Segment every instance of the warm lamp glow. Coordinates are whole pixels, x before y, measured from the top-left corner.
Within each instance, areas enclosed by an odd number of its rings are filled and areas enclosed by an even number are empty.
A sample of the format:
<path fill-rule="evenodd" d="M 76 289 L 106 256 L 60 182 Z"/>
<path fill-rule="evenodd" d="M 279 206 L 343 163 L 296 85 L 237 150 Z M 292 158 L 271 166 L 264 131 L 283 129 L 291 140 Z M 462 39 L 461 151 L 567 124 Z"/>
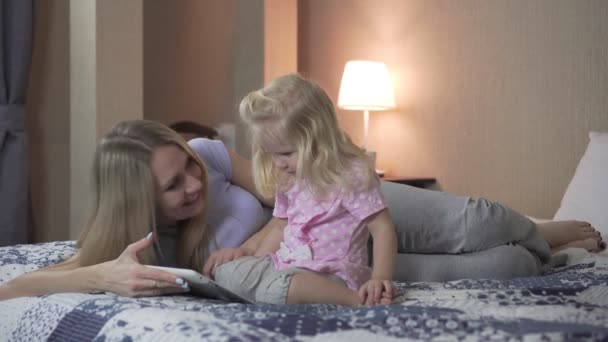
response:
<path fill-rule="evenodd" d="M 395 108 L 395 100 L 391 82 L 387 67 L 383 62 L 365 61 L 348 61 L 345 67 L 341 82 L 338 100 L 338 107 L 350 110 L 383 110 Z"/>
<path fill-rule="evenodd" d="M 387 66 L 383 62 L 365 61 L 348 61 L 345 67 L 341 82 L 338 99 L 338 107 L 349 110 L 364 110 L 364 137 L 363 148 L 367 150 L 367 143 L 369 119 L 369 110 L 385 110 L 395 108 L 395 103 L 394 94 Z"/>

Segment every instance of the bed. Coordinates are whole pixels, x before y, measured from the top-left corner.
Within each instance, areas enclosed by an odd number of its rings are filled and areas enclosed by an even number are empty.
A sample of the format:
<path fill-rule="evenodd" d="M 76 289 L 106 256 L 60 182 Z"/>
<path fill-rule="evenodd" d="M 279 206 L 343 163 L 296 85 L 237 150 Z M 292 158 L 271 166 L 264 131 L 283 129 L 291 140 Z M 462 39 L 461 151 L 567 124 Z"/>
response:
<path fill-rule="evenodd" d="M 211 340 L 313 341 L 428 340 L 608 340 L 608 251 L 593 255 L 581 249 L 569 248 L 554 256 L 567 261 L 560 267 L 546 267 L 541 276 L 506 280 L 461 280 L 442 283 L 397 283 L 398 295 L 393 305 L 358 308 L 348 308 L 331 305 L 257 305 L 228 303 L 189 296 L 174 296 L 139 298 L 127 298 L 105 293 L 97 294 L 59 294 L 0 301 L 0 341 L 58 340 L 62 341 Z M 608 191 L 608 180 L 605 175 L 608 167 L 608 134 L 591 133 L 589 145 L 562 200 L 561 206 L 554 218 L 588 220 L 608 238 L 608 215 L 603 198 Z M 0 247 L 0 284 L 25 272 L 57 262 L 74 252 L 74 241 Z"/>
<path fill-rule="evenodd" d="M 0 301 L 0 341 L 58 340 L 63 341 L 187 340 L 253 340 L 276 341 L 297 340 L 368 341 L 372 339 L 452 340 L 461 339 L 486 340 L 566 340 L 577 339 L 608 340 L 608 255 L 596 255 L 573 249 L 562 252 L 570 259 L 567 266 L 547 269 L 542 276 L 501 281 L 495 280 L 462 280 L 443 283 L 398 283 L 399 295 L 394 305 L 352 309 L 331 305 L 266 305 L 232 304 L 189 296 L 173 296 L 142 298 L 127 298 L 109 294 L 60 294 Z M 74 243 L 68 241 L 0 248 L 0 283 L 22 273 L 57 262 L 65 255 L 73 252 Z"/>

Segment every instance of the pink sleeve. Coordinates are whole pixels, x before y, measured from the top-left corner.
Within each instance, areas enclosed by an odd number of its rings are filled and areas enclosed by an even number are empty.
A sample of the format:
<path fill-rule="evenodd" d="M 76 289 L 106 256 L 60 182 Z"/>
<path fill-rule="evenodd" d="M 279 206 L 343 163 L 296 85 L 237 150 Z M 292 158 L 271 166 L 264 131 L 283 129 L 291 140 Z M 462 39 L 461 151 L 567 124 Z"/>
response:
<path fill-rule="evenodd" d="M 286 194 L 283 192 L 277 192 L 276 196 L 275 197 L 275 203 L 274 207 L 273 216 L 280 218 L 287 218 L 287 212 L 288 202 Z"/>
<path fill-rule="evenodd" d="M 361 189 L 349 191 L 345 191 L 342 201 L 342 206 L 349 212 L 359 220 L 363 220 L 387 207 L 383 196 L 380 190 L 379 186 L 374 186 L 368 189 Z"/>

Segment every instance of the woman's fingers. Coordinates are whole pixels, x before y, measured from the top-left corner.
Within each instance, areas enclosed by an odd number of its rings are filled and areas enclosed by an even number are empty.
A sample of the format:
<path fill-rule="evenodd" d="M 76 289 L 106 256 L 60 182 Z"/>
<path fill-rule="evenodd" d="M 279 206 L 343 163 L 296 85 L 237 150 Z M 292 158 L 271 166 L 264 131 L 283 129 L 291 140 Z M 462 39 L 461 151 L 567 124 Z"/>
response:
<path fill-rule="evenodd" d="M 169 288 L 176 289 L 187 289 L 188 285 L 187 283 L 183 286 L 177 284 L 173 282 L 162 281 L 150 279 L 141 279 L 134 284 L 133 290 L 137 292 L 144 290 L 155 289 L 165 289 Z"/>
<path fill-rule="evenodd" d="M 127 246 L 126 250 L 121 254 L 121 258 L 124 255 L 128 256 L 135 260 L 137 260 L 137 253 L 146 248 L 147 248 L 152 245 L 155 239 L 155 237 L 154 233 L 150 232 L 146 237 Z"/>
<path fill-rule="evenodd" d="M 130 291 L 129 295 L 134 297 L 149 296 L 155 296 L 188 292 L 190 289 L 187 282 L 180 278 L 167 272 L 154 272 L 142 271 L 139 277 L 131 281 L 129 285 Z"/>
<path fill-rule="evenodd" d="M 138 291 L 132 296 L 135 297 L 143 297 L 158 296 L 174 294 L 180 294 L 184 293 L 189 292 L 190 289 L 188 289 L 167 287 L 165 288 L 148 288 L 144 290 Z"/>
<path fill-rule="evenodd" d="M 164 271 L 148 267 L 142 266 L 142 269 L 138 273 L 137 278 L 145 280 L 157 281 L 159 283 L 165 283 L 169 284 L 174 287 L 182 287 L 186 284 L 185 280 L 169 272 Z"/>

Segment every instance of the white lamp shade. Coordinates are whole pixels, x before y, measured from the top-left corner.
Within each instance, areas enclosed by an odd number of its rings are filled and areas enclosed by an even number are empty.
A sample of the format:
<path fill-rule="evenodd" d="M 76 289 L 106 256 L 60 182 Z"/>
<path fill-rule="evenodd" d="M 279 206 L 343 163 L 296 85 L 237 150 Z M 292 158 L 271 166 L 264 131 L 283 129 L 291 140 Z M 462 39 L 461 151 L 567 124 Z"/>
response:
<path fill-rule="evenodd" d="M 387 66 L 383 62 L 367 61 L 348 61 L 345 67 L 341 82 L 337 105 L 341 108 L 351 110 L 383 110 L 395 108 L 395 103 L 394 94 Z"/>

